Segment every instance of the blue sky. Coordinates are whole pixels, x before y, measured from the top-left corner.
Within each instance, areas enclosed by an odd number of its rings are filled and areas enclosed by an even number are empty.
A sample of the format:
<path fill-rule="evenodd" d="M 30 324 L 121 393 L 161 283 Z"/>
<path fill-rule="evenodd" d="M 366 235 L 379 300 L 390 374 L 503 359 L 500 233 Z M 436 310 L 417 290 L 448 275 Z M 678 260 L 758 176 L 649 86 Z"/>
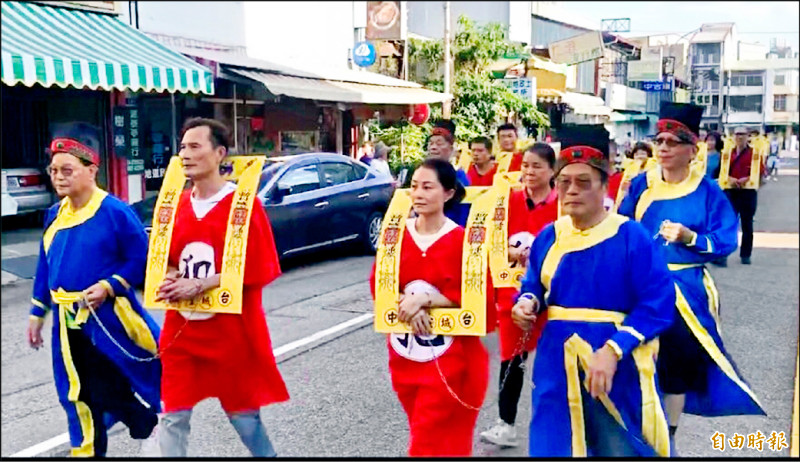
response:
<path fill-rule="evenodd" d="M 562 9 L 581 16 L 600 25 L 602 19 L 619 18 L 627 17 L 631 19 L 631 33 L 623 33 L 622 36 L 635 36 L 654 35 L 666 33 L 685 33 L 700 27 L 703 23 L 714 22 L 735 22 L 740 41 L 769 45 L 770 37 L 785 38 L 795 51 L 800 51 L 800 28 L 797 23 L 800 12 L 800 2 L 715 2 L 707 1 L 685 2 L 590 2 L 581 1 L 573 2 L 567 1 L 560 4 Z"/>

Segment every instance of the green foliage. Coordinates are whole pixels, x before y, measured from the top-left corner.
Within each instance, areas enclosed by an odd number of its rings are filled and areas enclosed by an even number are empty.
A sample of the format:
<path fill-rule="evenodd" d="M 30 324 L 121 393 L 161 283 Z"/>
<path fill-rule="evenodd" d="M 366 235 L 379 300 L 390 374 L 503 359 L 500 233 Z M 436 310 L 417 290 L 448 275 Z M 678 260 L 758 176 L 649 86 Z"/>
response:
<path fill-rule="evenodd" d="M 388 159 L 390 168 L 395 175 L 404 168 L 412 170 L 424 160 L 426 153 L 426 140 L 430 133 L 432 127 L 428 123 L 418 126 L 404 122 L 392 125 L 384 125 L 375 122 L 369 125 L 370 138 L 376 143 L 380 141 L 390 147 Z M 404 153 L 401 158 L 401 141 Z"/>
<path fill-rule="evenodd" d="M 453 56 L 454 66 L 452 118 L 457 127 L 456 138 L 460 141 L 466 141 L 477 135 L 493 135 L 494 128 L 504 122 L 512 112 L 525 125 L 549 126 L 549 120 L 546 114 L 540 112 L 532 102 L 523 99 L 492 79 L 488 68 L 491 63 L 509 54 L 524 54 L 524 49 L 519 45 L 505 41 L 506 32 L 502 24 L 494 23 L 478 26 L 465 15 L 458 18 L 458 27 L 451 47 Z M 443 41 L 430 41 L 411 39 L 409 45 L 410 77 L 432 90 L 443 92 L 444 86 L 441 65 L 443 61 Z M 432 119 L 441 117 L 441 109 L 437 106 L 432 113 Z"/>
<path fill-rule="evenodd" d="M 463 142 L 480 135 L 493 136 L 495 128 L 505 122 L 511 112 L 525 125 L 549 126 L 548 116 L 539 111 L 532 102 L 524 100 L 499 83 L 493 80 L 488 69 L 492 62 L 511 54 L 526 54 L 521 46 L 505 41 L 506 32 L 502 24 L 494 23 L 479 26 L 465 16 L 460 16 L 451 47 L 454 65 L 452 118 L 456 125 L 456 140 Z M 404 122 L 388 126 L 375 121 L 369 125 L 370 138 L 376 142 L 381 141 L 391 148 L 389 162 L 392 172 L 396 174 L 405 167 L 411 172 L 425 158 L 427 138 L 431 130 L 430 122 L 417 126 Z M 444 85 L 442 72 L 443 56 L 443 40 L 420 40 L 411 38 L 408 43 L 409 69 L 409 78 L 434 91 L 444 92 Z M 441 105 L 431 105 L 430 121 L 442 118 Z M 404 156 L 400 157 L 401 133 L 403 138 Z"/>

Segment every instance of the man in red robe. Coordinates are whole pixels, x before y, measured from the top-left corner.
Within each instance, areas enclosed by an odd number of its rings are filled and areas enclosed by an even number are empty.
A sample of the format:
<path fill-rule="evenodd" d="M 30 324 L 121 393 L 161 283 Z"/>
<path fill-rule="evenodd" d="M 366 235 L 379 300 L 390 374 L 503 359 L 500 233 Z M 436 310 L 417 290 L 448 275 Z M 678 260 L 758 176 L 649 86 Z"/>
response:
<path fill-rule="evenodd" d="M 244 262 L 242 314 L 202 313 L 171 310 L 167 312 L 160 339 L 162 354 L 162 396 L 164 412 L 159 439 L 163 457 L 186 457 L 188 445 L 189 423 L 193 407 L 205 398 L 218 398 L 231 423 L 254 457 L 270 457 L 276 455 L 260 417 L 260 408 L 269 404 L 289 400 L 288 391 L 277 368 L 261 300 L 262 288 L 281 274 L 270 223 L 261 204 L 254 199 Z M 219 286 L 228 218 L 236 186 L 222 178 L 219 168 L 229 146 L 229 130 L 217 120 L 195 118 L 187 121 L 183 128 L 180 155 L 184 173 L 192 182 L 193 187 L 182 194 L 177 207 L 169 257 L 170 270 L 159 290 L 159 298 L 171 302 L 190 299 Z"/>
<path fill-rule="evenodd" d="M 517 127 L 511 123 L 506 123 L 497 128 L 497 135 L 500 146 L 500 151 L 505 152 L 512 152 L 513 155 L 507 171 L 511 172 L 521 171 L 523 152 L 516 149 L 516 143 L 518 138 Z"/>
<path fill-rule="evenodd" d="M 492 159 L 491 153 L 492 143 L 490 139 L 484 136 L 478 136 L 471 140 L 472 163 L 467 172 L 467 176 L 469 179 L 470 186 L 480 186 L 487 187 L 493 185 L 494 176 L 497 171 L 497 164 Z"/>

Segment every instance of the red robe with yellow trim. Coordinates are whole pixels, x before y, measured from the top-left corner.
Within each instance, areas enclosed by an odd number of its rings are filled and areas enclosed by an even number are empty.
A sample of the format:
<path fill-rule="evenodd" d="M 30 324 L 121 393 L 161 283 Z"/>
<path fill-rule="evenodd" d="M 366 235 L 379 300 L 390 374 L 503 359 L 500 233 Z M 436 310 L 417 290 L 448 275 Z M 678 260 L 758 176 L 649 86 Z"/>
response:
<path fill-rule="evenodd" d="M 454 399 L 447 390 L 434 361 L 420 362 L 400 356 L 387 341 L 389 348 L 389 366 L 393 387 L 408 417 L 410 429 L 409 456 L 469 456 L 472 452 L 473 435 L 478 413 L 464 406 Z M 401 289 L 413 281 L 422 280 L 435 287 L 443 296 L 459 305 L 461 300 L 461 271 L 464 229 L 458 226 L 441 237 L 424 252 L 418 247 L 409 231 L 405 229 L 400 254 L 399 284 Z M 461 400 L 474 407 L 481 408 L 488 387 L 489 375 L 488 353 L 480 338 L 473 336 L 454 336 L 451 346 L 437 358 L 440 369 L 450 387 Z M 491 277 L 489 274 L 487 292 L 487 331 L 491 331 L 496 323 Z M 375 265 L 370 276 L 370 286 L 374 299 L 375 289 Z"/>
<path fill-rule="evenodd" d="M 529 352 L 535 349 L 538 339 L 547 319 L 546 315 L 538 317 L 530 334 L 524 345 L 518 345 L 523 336 L 523 331 L 512 322 L 511 312 L 518 289 L 512 288 L 498 288 L 496 291 L 501 361 L 509 360 L 525 351 Z M 527 203 L 527 196 L 524 190 L 513 190 L 509 198 L 508 234 L 509 238 L 520 233 L 526 232 L 531 234 L 535 237 L 545 226 L 555 221 L 558 215 L 557 193 L 554 189 L 544 202 L 536 205 L 533 209 L 529 209 Z"/>
<path fill-rule="evenodd" d="M 260 203 L 255 201 L 251 216 L 245 261 L 242 314 L 216 314 L 209 319 L 187 320 L 178 310 L 167 311 L 160 339 L 160 349 L 164 352 L 162 358 L 162 397 L 165 413 L 189 409 L 205 398 L 218 397 L 227 413 L 257 409 L 268 404 L 289 400 L 288 392 L 276 364 L 262 303 L 262 288 L 281 274 L 270 223 Z M 201 219 L 197 219 L 190 200 L 191 191 L 184 191 L 177 208 L 168 265 L 179 268 L 181 259 L 189 277 L 208 277 L 221 272 L 224 243 L 233 193 L 229 194 L 217 204 Z"/>

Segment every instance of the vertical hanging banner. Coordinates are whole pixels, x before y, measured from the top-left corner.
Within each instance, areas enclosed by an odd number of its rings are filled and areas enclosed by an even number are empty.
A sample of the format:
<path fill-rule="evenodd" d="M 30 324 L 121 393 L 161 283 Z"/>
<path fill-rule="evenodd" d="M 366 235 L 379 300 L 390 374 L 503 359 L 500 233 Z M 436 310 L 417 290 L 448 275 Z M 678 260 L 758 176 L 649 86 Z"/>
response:
<path fill-rule="evenodd" d="M 118 106 L 113 109 L 112 117 L 113 123 L 114 151 L 116 155 L 127 159 L 127 174 L 136 174 L 144 172 L 144 160 L 140 148 L 139 113 L 137 106 Z"/>
<path fill-rule="evenodd" d="M 240 314 L 242 307 L 242 294 L 244 271 L 244 258 L 246 251 L 252 207 L 261 205 L 254 205 L 258 184 L 266 157 L 262 156 L 231 156 L 225 160 L 232 164 L 231 172 L 225 175 L 226 180 L 238 180 L 229 215 L 223 253 L 219 287 L 207 291 L 194 299 L 173 303 L 162 301 L 156 301 L 158 289 L 166 276 L 176 209 L 187 180 L 182 171 L 181 162 L 179 156 L 173 156 L 169 163 L 154 211 L 148 254 L 144 293 L 145 305 L 151 309 L 157 309 Z"/>
<path fill-rule="evenodd" d="M 489 221 L 494 205 L 493 189 L 486 187 L 468 187 L 463 202 L 471 204 L 463 245 L 462 269 L 461 306 L 450 308 L 433 308 L 429 310 L 433 335 L 461 335 L 486 336 L 486 310 L 495 308 L 486 306 L 486 292 L 488 288 L 488 260 L 492 228 Z M 375 285 L 375 307 L 374 330 L 380 333 L 412 333 L 411 328 L 405 323 L 400 322 L 398 316 L 400 252 L 407 219 L 412 209 L 412 202 L 409 189 L 397 189 L 384 217 L 376 258 Z"/>

